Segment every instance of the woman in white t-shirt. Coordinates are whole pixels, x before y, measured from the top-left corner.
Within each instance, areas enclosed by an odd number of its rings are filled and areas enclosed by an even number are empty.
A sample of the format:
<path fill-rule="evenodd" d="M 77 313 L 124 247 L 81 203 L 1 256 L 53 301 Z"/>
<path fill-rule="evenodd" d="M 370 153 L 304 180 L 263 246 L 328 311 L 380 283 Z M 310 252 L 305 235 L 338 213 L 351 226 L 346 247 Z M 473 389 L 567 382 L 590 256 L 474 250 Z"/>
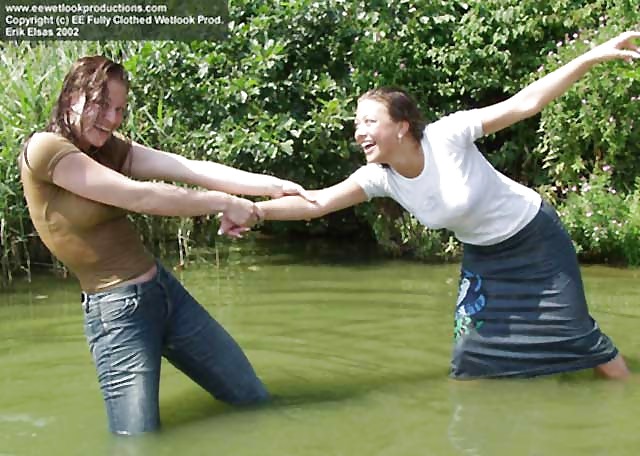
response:
<path fill-rule="evenodd" d="M 456 305 L 451 376 L 460 379 L 490 377 L 528 377 L 589 368 L 608 378 L 626 378 L 629 372 L 623 359 L 610 339 L 604 335 L 589 314 L 575 250 L 555 211 L 536 192 L 497 172 L 475 146 L 474 141 L 483 135 L 491 134 L 538 113 L 550 102 L 563 93 L 595 64 L 606 60 L 640 58 L 640 51 L 632 41 L 640 37 L 640 32 L 627 32 L 594 48 L 500 103 L 480 109 L 458 112 L 425 126 L 416 105 L 404 91 L 391 88 L 374 89 L 359 97 L 355 122 L 355 139 L 362 148 L 368 164 L 337 185 L 314 192 L 317 204 L 296 196 L 258 203 L 266 220 L 286 220 L 315 218 L 378 197 L 392 197 L 428 228 L 446 228 L 452 230 L 464 246 L 459 292 Z M 242 229 L 223 219 L 221 230 L 234 233 Z"/>

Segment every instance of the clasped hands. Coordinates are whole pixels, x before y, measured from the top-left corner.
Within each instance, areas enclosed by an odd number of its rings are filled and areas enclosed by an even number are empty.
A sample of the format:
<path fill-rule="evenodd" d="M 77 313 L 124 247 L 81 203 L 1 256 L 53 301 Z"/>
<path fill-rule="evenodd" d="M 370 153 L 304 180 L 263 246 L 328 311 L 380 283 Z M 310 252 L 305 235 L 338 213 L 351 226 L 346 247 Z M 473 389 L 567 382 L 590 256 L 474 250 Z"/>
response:
<path fill-rule="evenodd" d="M 252 201 L 242 198 L 234 197 L 233 202 L 227 210 L 219 213 L 220 224 L 218 234 L 224 234 L 233 238 L 241 238 L 244 233 L 250 230 L 250 228 L 264 219 L 264 214 L 260 208 Z M 300 185 L 290 181 L 278 179 L 269 195 L 273 198 L 278 198 L 290 195 L 297 195 L 311 202 L 317 201 Z"/>

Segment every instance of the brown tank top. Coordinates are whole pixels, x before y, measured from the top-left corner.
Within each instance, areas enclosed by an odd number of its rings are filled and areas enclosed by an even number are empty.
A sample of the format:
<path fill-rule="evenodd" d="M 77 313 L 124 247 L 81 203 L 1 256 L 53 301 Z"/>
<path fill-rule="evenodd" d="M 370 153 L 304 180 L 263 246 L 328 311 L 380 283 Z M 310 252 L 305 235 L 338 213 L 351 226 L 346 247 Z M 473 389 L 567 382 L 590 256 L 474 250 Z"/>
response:
<path fill-rule="evenodd" d="M 152 267 L 154 259 L 145 248 L 133 224 L 127 217 L 125 210 L 87 199 L 63 189 L 52 182 L 53 170 L 60 160 L 71 153 L 84 153 L 65 137 L 52 133 L 44 132 L 35 134 L 29 141 L 21 159 L 21 178 L 29 212 L 35 228 L 44 244 L 79 279 L 82 289 L 88 292 L 95 292 L 141 275 Z M 112 135 L 105 145 L 92 154 L 95 160 L 108 167 L 123 174 L 128 174 L 126 168 L 131 144 L 120 136 Z"/>

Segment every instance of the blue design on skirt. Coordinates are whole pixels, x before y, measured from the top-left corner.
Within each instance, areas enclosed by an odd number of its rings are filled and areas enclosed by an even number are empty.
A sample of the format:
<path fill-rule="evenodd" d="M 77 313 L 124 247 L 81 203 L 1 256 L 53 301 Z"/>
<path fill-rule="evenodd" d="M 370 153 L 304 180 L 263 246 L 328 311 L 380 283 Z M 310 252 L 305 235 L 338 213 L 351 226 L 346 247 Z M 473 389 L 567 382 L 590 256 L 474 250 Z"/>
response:
<path fill-rule="evenodd" d="M 454 337 L 456 340 L 468 333 L 473 329 L 477 329 L 481 327 L 484 322 L 473 317 L 486 307 L 486 299 L 483 292 L 482 285 L 482 278 L 478 275 L 462 268 L 461 273 L 458 296 L 454 320 Z"/>

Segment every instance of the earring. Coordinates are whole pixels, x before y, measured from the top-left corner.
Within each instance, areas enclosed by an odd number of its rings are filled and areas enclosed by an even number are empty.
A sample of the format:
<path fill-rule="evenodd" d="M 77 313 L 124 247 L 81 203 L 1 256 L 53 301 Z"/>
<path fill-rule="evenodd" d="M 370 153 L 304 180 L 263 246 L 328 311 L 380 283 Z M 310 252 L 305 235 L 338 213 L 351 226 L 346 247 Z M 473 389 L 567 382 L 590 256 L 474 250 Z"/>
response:
<path fill-rule="evenodd" d="M 400 142 L 401 144 L 403 137 L 403 135 L 402 134 L 398 134 L 397 136 L 399 144 Z"/>

